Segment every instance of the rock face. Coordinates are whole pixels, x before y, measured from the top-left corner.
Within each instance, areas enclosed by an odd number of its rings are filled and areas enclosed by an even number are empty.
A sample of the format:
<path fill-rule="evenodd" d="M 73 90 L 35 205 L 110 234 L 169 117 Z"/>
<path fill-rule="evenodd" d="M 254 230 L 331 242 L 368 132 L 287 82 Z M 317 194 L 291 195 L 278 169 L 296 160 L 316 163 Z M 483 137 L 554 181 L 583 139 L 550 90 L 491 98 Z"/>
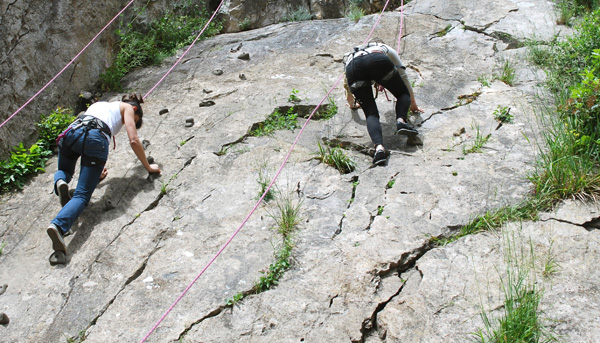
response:
<path fill-rule="evenodd" d="M 1 123 L 24 105 L 70 62 L 111 19 L 131 1 L 123 0 L 111 0 L 103 2 L 102 6 L 92 3 L 57 0 L 50 3 L 46 1 L 4 1 L 0 3 L 0 78 L 0 97 L 2 101 Z M 39 121 L 40 114 L 48 114 L 58 106 L 75 107 L 81 92 L 95 89 L 100 75 L 111 62 L 117 52 L 115 31 L 121 21 L 129 21 L 134 15 L 139 23 L 149 22 L 163 14 L 173 3 L 166 0 L 155 0 L 147 2 L 135 2 L 92 44 L 57 78 L 0 130 L 0 158 L 6 157 L 10 148 L 20 142 L 31 143 L 36 139 L 36 128 L 33 124 Z M 341 17 L 348 5 L 348 0 L 306 0 L 256 1 L 233 0 L 224 2 L 220 17 L 225 23 L 225 32 L 238 32 L 243 21 L 250 20 L 252 29 L 280 22 L 292 12 L 300 8 L 306 8 L 317 19 Z M 215 11 L 221 1 L 213 0 L 193 0 L 194 3 L 204 4 L 210 11 Z M 375 1 L 366 11 L 382 9 L 382 5 Z"/>
<path fill-rule="evenodd" d="M 501 313 L 504 250 L 508 246 L 528 247 L 537 256 L 531 273 L 544 291 L 541 307 L 548 328 L 570 342 L 591 342 L 600 335 L 598 277 L 593 268 L 600 262 L 597 206 L 566 202 L 554 213 L 542 214 L 540 222 L 508 224 L 502 232 L 472 235 L 442 247 L 433 247 L 430 238 L 449 236 L 479 214 L 524 200 L 531 188 L 526 176 L 535 166 L 539 128 L 536 124 L 537 85 L 544 74 L 526 64 L 526 48 L 515 48 L 499 37 L 521 39 L 534 33 L 539 40 L 552 37 L 557 31 L 548 2 L 515 0 L 487 3 L 466 1 L 409 3 L 406 7 L 400 53 L 414 87 L 418 104 L 426 112 L 409 118 L 419 129 L 423 145 L 408 145 L 405 137 L 395 136 L 394 105 L 381 93 L 378 99 L 386 147 L 391 154 L 385 166 L 371 167 L 370 144 L 362 112 L 348 109 L 341 84 L 343 54 L 365 39 L 379 18 L 369 15 L 356 23 L 343 19 L 278 24 L 255 30 L 220 35 L 198 44 L 146 100 L 140 139 L 147 141 L 146 150 L 163 169 L 160 177 L 148 176 L 129 148 L 126 134 L 119 134 L 108 161 L 109 174 L 66 239 L 69 252 L 66 265 L 50 267 L 51 243 L 44 230 L 61 207 L 51 191 L 56 159 L 22 191 L 2 198 L 0 240 L 6 243 L 0 256 L 0 284 L 10 285 L 0 299 L 0 311 L 10 316 L 10 324 L 0 327 L 3 342 L 57 342 L 83 334 L 86 342 L 142 341 L 187 287 L 191 287 L 148 338 L 147 342 L 465 342 L 483 325 L 479 315 L 483 307 L 494 318 Z M 272 180 L 293 145 L 289 158 L 276 182 L 277 190 L 300 204 L 300 221 L 295 233 L 292 264 L 274 288 L 227 307 L 224 300 L 249 291 L 273 261 L 274 248 L 282 242 L 272 217 L 277 208 L 275 200 L 257 205 L 261 174 Z M 249 129 L 275 111 L 289 107 L 291 94 L 298 96 L 304 109 L 336 104 L 339 112 L 331 119 L 299 119 L 304 131 L 278 131 L 268 137 L 247 136 Z M 318 142 L 344 146 L 358 168 L 345 175 L 315 159 Z M 139 70 L 127 78 L 126 88 L 140 92 L 149 91 L 174 63 L 178 55 L 158 66 Z M 400 12 L 385 13 L 373 35 L 393 46 L 398 40 Z M 508 59 L 517 73 L 512 87 L 496 80 L 482 85 Z M 499 107 L 510 107 L 515 122 L 499 126 L 492 113 Z M 481 153 L 466 153 L 478 136 L 491 134 Z M 216 254 L 237 231 L 237 235 L 215 260 Z M 109 94 L 103 100 L 120 99 L 120 94 Z M 543 273 L 550 260 L 554 272 Z"/>
<path fill-rule="evenodd" d="M 0 77 L 0 97 L 2 101 L 2 111 L 0 119 L 3 122 L 21 107 L 70 62 L 81 50 L 129 1 L 121 0 L 111 0 L 103 2 L 100 10 L 97 3 L 59 0 L 55 1 L 1 1 L 0 6 Z M 94 86 L 99 76 L 112 61 L 115 42 L 114 32 L 118 26 L 119 20 L 117 20 L 92 44 L 53 82 L 0 130 L 0 156 L 6 156 L 8 149 L 20 142 L 31 143 L 35 138 L 35 123 L 39 121 L 41 114 L 48 114 L 58 106 L 71 106 L 77 103 L 78 95 Z M 153 2 L 146 15 L 157 15 L 163 10 L 166 0 Z M 129 18 L 137 4 L 131 6 L 125 18 Z"/>

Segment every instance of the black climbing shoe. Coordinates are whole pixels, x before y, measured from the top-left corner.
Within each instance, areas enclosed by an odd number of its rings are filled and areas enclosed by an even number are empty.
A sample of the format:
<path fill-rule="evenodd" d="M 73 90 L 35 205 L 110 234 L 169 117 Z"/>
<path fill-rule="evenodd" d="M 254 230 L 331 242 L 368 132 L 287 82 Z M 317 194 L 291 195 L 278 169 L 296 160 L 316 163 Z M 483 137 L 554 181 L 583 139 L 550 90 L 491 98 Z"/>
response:
<path fill-rule="evenodd" d="M 71 199 L 71 195 L 69 192 L 68 184 L 63 180 L 59 179 L 56 184 L 57 193 L 59 197 L 61 206 L 64 207 L 69 200 Z"/>
<path fill-rule="evenodd" d="M 385 162 L 386 161 L 386 157 L 385 150 L 381 149 L 377 150 L 376 151 L 373 158 L 373 165 L 379 165 Z"/>
<path fill-rule="evenodd" d="M 412 125 L 398 121 L 397 124 L 397 134 L 412 137 L 418 135 L 418 131 L 412 127 Z"/>
<path fill-rule="evenodd" d="M 47 229 L 47 233 L 50 238 L 51 238 L 52 242 L 52 246 L 54 251 L 59 251 L 64 253 L 65 255 L 67 251 L 66 246 L 66 245 L 63 239 L 63 235 L 61 231 L 56 225 L 52 224 L 51 223 Z"/>

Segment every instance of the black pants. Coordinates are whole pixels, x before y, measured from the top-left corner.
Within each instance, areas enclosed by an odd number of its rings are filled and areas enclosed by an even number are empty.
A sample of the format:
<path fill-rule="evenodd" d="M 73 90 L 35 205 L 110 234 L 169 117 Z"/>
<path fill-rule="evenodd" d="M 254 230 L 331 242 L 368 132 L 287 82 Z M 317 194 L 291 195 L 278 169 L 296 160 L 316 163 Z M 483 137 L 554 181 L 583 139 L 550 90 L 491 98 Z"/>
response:
<path fill-rule="evenodd" d="M 394 70 L 395 66 L 385 54 L 379 53 L 371 53 L 369 54 L 360 56 L 353 58 L 346 67 L 346 78 L 352 92 L 365 114 L 366 118 L 368 132 L 374 145 L 383 144 L 382 131 L 380 123 L 379 114 L 371 86 L 371 81 L 374 81 L 388 90 L 395 96 L 397 100 L 395 108 L 396 114 L 396 119 L 402 118 L 406 121 L 411 101 L 408 89 L 398 72 L 394 73 L 392 77 L 386 80 L 382 79 L 387 75 Z M 357 81 L 363 81 L 365 86 L 355 89 L 352 88 L 353 83 Z"/>

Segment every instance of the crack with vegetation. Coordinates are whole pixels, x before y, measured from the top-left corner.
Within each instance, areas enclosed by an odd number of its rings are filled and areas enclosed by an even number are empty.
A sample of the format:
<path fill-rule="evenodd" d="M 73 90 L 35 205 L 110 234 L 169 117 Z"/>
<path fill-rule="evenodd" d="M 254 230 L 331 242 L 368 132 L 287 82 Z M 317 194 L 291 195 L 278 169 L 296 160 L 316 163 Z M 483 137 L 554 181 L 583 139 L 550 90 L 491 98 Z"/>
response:
<path fill-rule="evenodd" d="M 453 110 L 462 106 L 468 105 L 476 100 L 482 94 L 482 90 L 478 90 L 470 94 L 465 94 L 457 96 L 458 102 L 451 106 L 442 108 L 439 110 L 431 113 L 431 115 L 421 121 L 420 126 L 422 126 L 426 122 L 435 116 L 435 115 L 442 114 L 447 111 Z"/>
<path fill-rule="evenodd" d="M 325 137 L 322 141 L 327 145 L 331 147 L 338 147 L 347 150 L 356 151 L 366 155 L 372 155 L 374 149 L 360 144 L 355 143 L 351 141 L 347 141 L 341 140 L 337 138 L 329 139 Z"/>

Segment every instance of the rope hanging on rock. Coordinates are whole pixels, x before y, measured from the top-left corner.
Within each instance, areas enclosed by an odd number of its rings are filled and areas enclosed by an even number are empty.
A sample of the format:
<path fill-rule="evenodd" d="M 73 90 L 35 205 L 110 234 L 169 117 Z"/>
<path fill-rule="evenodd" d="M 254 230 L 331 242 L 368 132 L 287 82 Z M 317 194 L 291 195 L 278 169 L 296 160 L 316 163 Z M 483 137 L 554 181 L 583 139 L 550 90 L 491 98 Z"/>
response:
<path fill-rule="evenodd" d="M 123 13 L 135 0 L 131 0 L 126 6 L 105 25 L 92 39 L 89 43 L 85 45 L 83 49 L 58 73 L 48 82 L 34 95 L 24 104 L 16 111 L 3 122 L 0 125 L 0 129 L 10 120 L 15 116 L 32 101 L 40 94 L 71 65 L 99 36 L 99 35 L 105 31 L 107 27 Z"/>
<path fill-rule="evenodd" d="M 404 0 L 401 0 L 400 20 L 400 25 L 398 39 L 397 48 L 397 52 L 399 55 L 400 49 L 400 45 L 402 34 L 403 25 L 404 9 Z"/>
<path fill-rule="evenodd" d="M 342 73 L 326 95 L 315 108 L 306 120 L 294 141 L 270 184 L 267 186 L 262 195 L 240 225 L 234 232 L 226 242 L 210 260 L 206 265 L 169 308 L 146 336 L 142 339 L 140 343 L 144 343 L 157 328 L 166 317 L 189 290 L 222 253 L 238 234 L 259 206 L 272 187 L 288 161 L 291 154 L 309 122 L 320 107 L 329 97 L 331 93 L 337 86 L 345 75 Z M 390 0 L 387 0 L 385 5 L 376 22 L 373 28 L 365 41 L 365 44 L 369 40 L 380 20 Z"/>

